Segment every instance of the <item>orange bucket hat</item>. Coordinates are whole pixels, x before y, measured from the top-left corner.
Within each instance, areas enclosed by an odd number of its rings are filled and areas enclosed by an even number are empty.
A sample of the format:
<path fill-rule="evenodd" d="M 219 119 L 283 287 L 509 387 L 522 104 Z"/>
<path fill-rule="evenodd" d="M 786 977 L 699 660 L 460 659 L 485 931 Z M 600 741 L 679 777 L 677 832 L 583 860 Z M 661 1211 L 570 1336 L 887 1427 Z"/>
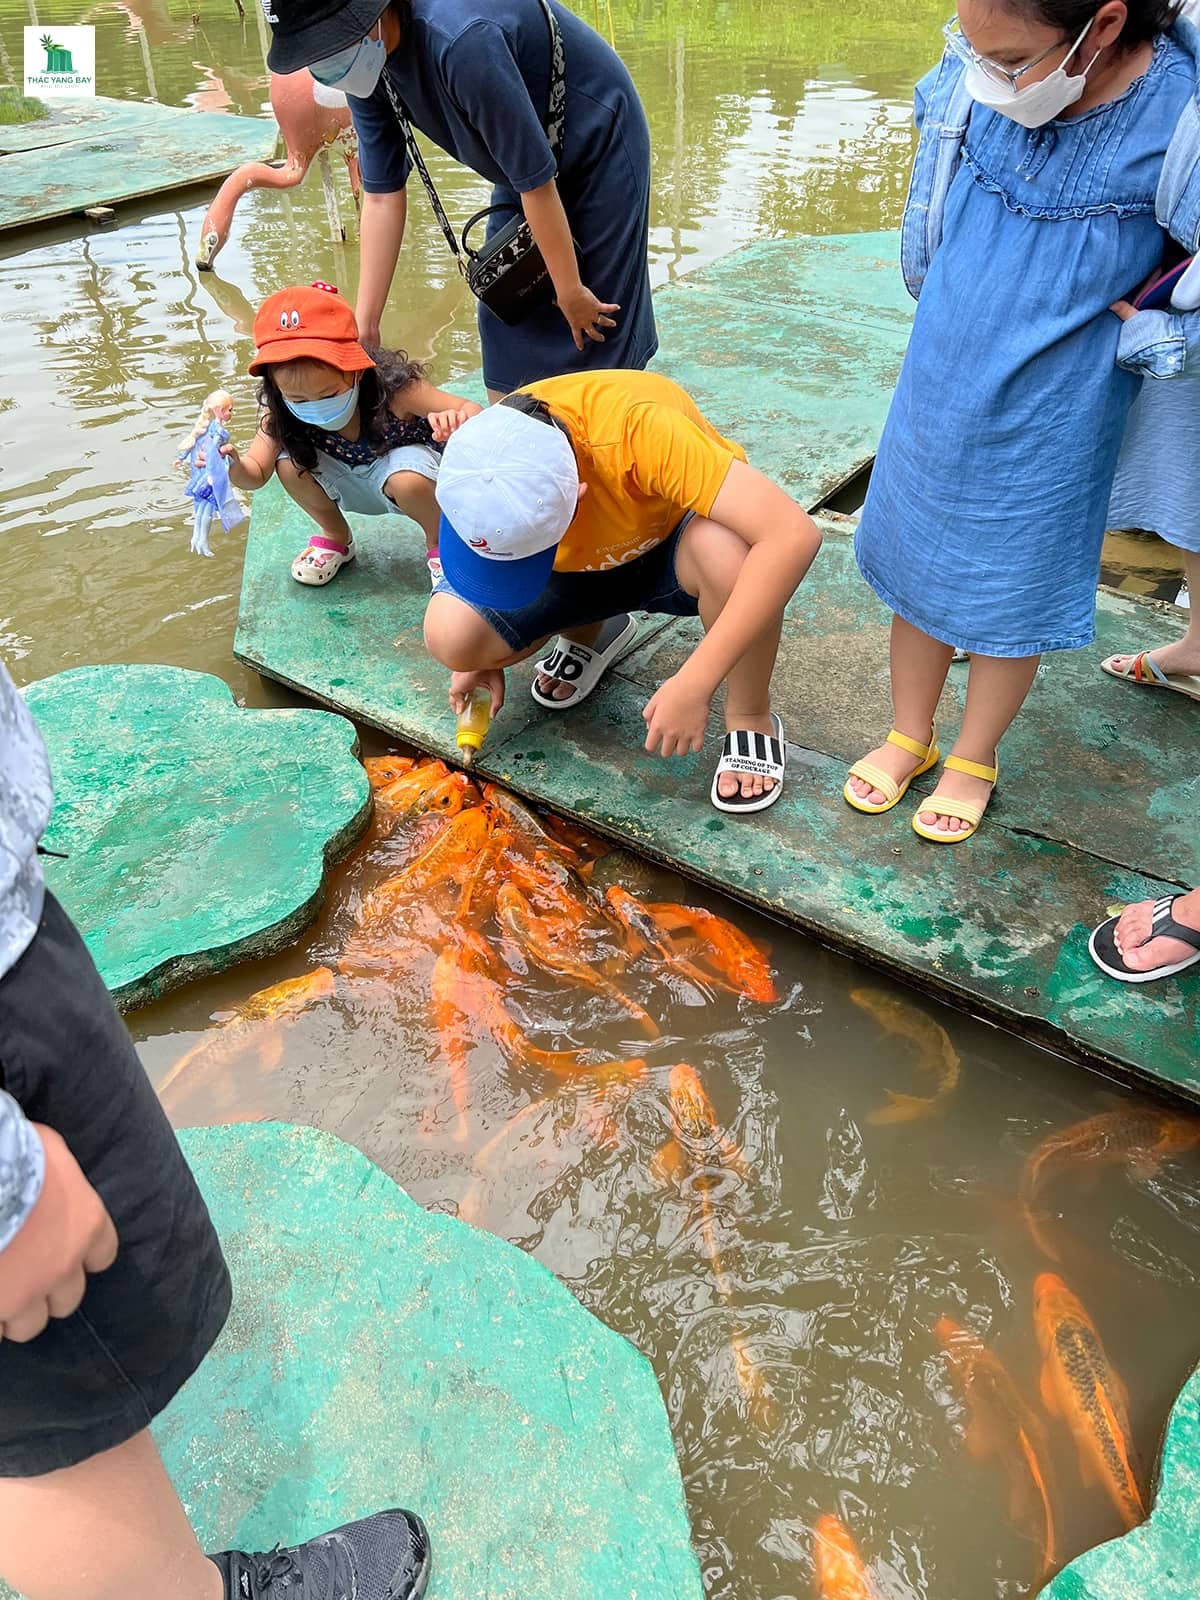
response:
<path fill-rule="evenodd" d="M 310 286 L 286 288 L 271 294 L 262 304 L 254 319 L 253 332 L 257 350 L 248 370 L 253 375 L 267 366 L 303 358 L 316 359 L 344 372 L 362 371 L 376 366 L 359 341 L 357 325 L 353 312 L 334 286 L 318 281 Z"/>

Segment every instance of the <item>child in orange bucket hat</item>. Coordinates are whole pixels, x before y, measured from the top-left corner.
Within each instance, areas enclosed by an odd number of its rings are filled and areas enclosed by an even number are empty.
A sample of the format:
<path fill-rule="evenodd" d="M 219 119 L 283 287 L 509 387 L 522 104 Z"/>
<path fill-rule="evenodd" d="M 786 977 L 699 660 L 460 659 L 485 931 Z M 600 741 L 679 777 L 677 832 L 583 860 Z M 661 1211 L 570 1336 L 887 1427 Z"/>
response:
<path fill-rule="evenodd" d="M 259 429 L 245 453 L 225 445 L 232 485 L 249 492 L 264 486 L 276 471 L 289 496 L 312 518 L 318 528 L 292 566 L 292 577 L 306 585 L 326 585 L 356 553 L 347 516 L 407 515 L 424 530 L 431 583 L 441 577 L 437 549 L 439 514 L 434 495 L 441 448 L 456 428 L 481 409 L 477 404 L 434 387 L 426 380 L 422 367 L 402 352 L 381 350 L 372 355 L 361 344 L 353 311 L 332 286 L 321 282 L 277 291 L 266 299 L 256 315 L 253 331 L 257 349 L 249 371 L 261 377 Z"/>

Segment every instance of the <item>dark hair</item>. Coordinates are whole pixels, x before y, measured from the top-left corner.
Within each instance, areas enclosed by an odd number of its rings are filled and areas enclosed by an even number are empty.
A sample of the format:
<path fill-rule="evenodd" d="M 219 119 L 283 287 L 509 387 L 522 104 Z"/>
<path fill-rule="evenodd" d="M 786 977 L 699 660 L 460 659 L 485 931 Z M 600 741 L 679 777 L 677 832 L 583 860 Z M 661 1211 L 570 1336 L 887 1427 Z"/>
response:
<path fill-rule="evenodd" d="M 377 365 L 361 372 L 358 405 L 361 427 L 360 438 L 372 446 L 379 455 L 384 452 L 392 396 L 423 376 L 424 368 L 402 351 L 367 349 Z M 298 469 L 312 472 L 317 466 L 316 430 L 299 420 L 286 405 L 275 380 L 272 367 L 263 368 L 257 400 L 266 413 L 261 426 L 288 454 Z"/>
<path fill-rule="evenodd" d="M 1127 11 L 1126 23 L 1116 43 L 1121 50 L 1128 51 L 1170 29 L 1178 19 L 1183 0 L 1125 0 Z M 1066 37 L 1073 38 L 1080 34 L 1095 15 L 1104 0 L 1092 0 L 1005 0 L 1010 10 L 1033 15 L 1048 26 L 1057 29 Z"/>
<path fill-rule="evenodd" d="M 515 391 L 509 393 L 500 400 L 499 404 L 556 427 L 571 441 L 570 431 L 562 420 L 554 415 L 546 403 L 532 395 L 521 391 Z"/>

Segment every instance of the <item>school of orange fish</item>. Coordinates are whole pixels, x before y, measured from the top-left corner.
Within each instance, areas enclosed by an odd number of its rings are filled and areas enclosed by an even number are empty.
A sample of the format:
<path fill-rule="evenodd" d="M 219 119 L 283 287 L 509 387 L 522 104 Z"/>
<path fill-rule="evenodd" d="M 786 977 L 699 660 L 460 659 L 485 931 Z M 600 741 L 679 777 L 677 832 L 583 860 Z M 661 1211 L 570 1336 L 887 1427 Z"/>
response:
<path fill-rule="evenodd" d="M 610 848 L 603 840 L 552 815 L 539 816 L 509 793 L 435 760 L 385 756 L 366 761 L 375 804 L 372 839 L 395 841 L 397 871 L 361 898 L 336 973 L 326 965 L 253 994 L 174 1064 L 158 1089 L 169 1111 L 196 1074 L 251 1052 L 269 1069 L 282 1057 L 284 1027 L 313 1003 L 332 996 L 338 981 L 398 983 L 422 952 L 435 952 L 429 998 L 456 1110 L 456 1139 L 466 1139 L 471 1096 L 469 1051 L 479 1039 L 490 1038 L 509 1061 L 556 1080 L 587 1078 L 604 1099 L 646 1074 L 645 1056 L 613 1058 L 595 1050 L 546 1048 L 534 1042 L 505 1004 L 506 979 L 524 963 L 600 998 L 649 1045 L 661 1036 L 653 1016 L 619 981 L 636 966 L 668 983 L 681 981 L 769 1005 L 777 996 L 767 952 L 732 923 L 702 908 L 643 900 L 614 884 L 601 893 L 589 884 L 595 862 Z M 1085 1307 L 1058 1272 L 1046 1269 L 1032 1284 L 1032 1331 L 1040 1354 L 1040 1406 L 1074 1441 L 1084 1484 L 1099 1485 L 1129 1529 L 1148 1515 L 1131 1438 L 1126 1390 Z M 1011 1516 L 1040 1549 L 1035 1591 L 1065 1560 L 1056 1541 L 1047 1423 L 996 1354 L 971 1330 L 943 1315 L 930 1330 L 967 1412 L 963 1446 L 974 1459 L 993 1460 L 1006 1485 Z M 1059 1251 L 1047 1228 L 1046 1187 L 1077 1164 L 1122 1163 L 1141 1174 L 1200 1143 L 1200 1120 L 1149 1106 L 1105 1112 L 1043 1139 L 1026 1161 L 1019 1200 L 1033 1245 L 1056 1266 Z M 743 1155 L 721 1124 L 696 1071 L 677 1062 L 667 1076 L 673 1134 L 654 1162 L 652 1176 L 662 1184 L 689 1182 L 701 1211 L 701 1232 L 717 1292 L 728 1306 L 733 1299 L 713 1221 L 710 1190 L 722 1171 L 742 1171 Z M 961 1062 L 937 1021 L 885 991 L 862 987 L 850 997 L 890 1037 L 909 1041 L 934 1087 L 927 1097 L 892 1091 L 869 1121 L 902 1123 L 935 1114 L 955 1091 Z M 881 1600 L 880 1591 L 845 1522 L 826 1512 L 813 1528 L 813 1559 L 819 1600 Z M 760 1429 L 774 1426 L 776 1402 L 737 1331 L 730 1351 L 739 1386 Z M 481 1170 L 510 1127 L 476 1153 Z M 593 1124 L 597 1140 L 614 1136 L 602 1111 Z"/>

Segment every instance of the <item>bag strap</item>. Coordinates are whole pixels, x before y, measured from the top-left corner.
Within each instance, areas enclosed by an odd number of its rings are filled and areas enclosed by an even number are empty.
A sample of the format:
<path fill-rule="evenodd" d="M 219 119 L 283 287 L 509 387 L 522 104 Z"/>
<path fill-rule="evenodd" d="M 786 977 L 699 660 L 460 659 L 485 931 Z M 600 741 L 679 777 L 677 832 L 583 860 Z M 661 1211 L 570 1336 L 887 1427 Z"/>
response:
<path fill-rule="evenodd" d="M 565 53 L 560 30 L 548 0 L 540 0 L 550 35 L 550 84 L 544 130 L 552 153 L 557 158 L 563 144 L 565 124 Z M 410 119 L 392 84 L 385 64 L 382 80 L 394 113 L 403 131 L 408 154 L 421 179 L 442 232 L 461 272 L 466 272 L 464 256 L 417 143 Z"/>

